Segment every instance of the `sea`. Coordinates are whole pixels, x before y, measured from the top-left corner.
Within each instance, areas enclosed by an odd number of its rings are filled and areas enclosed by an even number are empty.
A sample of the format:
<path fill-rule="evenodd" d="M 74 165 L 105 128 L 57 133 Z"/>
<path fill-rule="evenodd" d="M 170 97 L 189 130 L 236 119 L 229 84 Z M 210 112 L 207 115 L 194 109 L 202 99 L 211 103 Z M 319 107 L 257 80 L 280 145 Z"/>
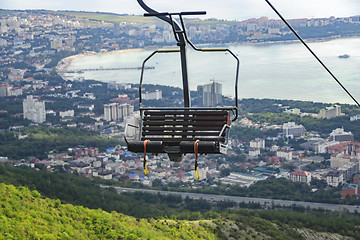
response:
<path fill-rule="evenodd" d="M 238 86 L 239 98 L 254 98 L 261 99 L 265 98 L 298 100 L 318 102 L 355 104 L 345 92 L 302 44 L 294 41 L 289 43 L 239 44 L 232 44 L 221 47 L 227 47 L 237 55 L 240 60 L 240 72 Z M 155 49 L 143 49 L 135 51 L 120 51 L 113 53 L 91 55 L 74 58 L 69 66 L 68 70 L 103 68 L 135 68 L 126 70 L 88 71 L 81 73 L 70 73 L 64 75 L 68 79 L 91 79 L 105 82 L 128 83 L 138 83 L 140 79 L 140 70 L 136 68 L 140 67 L 144 59 L 152 53 Z M 325 41 L 308 42 L 309 46 L 343 85 L 356 99 L 360 102 L 360 38 L 343 38 Z M 197 52 L 187 48 L 187 62 L 189 73 L 189 85 L 191 90 L 196 90 L 198 85 L 210 84 L 213 80 L 222 84 L 223 94 L 230 97 L 234 97 L 236 65 L 236 61 L 229 53 L 219 52 Z M 153 68 L 145 70 L 143 83 L 166 85 L 181 87 L 182 85 L 179 53 L 158 53 L 147 62 L 146 66 Z M 349 54 L 350 58 L 339 58 L 339 55 Z"/>

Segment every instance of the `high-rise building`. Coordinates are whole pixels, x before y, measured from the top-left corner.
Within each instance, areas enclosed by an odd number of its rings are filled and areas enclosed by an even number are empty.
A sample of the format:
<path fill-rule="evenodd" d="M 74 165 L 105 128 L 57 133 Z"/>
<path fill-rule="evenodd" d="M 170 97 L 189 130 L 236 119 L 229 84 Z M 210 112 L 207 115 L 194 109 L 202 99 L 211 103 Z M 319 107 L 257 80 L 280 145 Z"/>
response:
<path fill-rule="evenodd" d="M 222 103 L 222 84 L 213 81 L 213 83 L 199 86 L 197 88 L 197 92 L 198 96 L 201 100 L 202 105 L 206 107 L 212 107 L 217 106 L 217 105 Z"/>
<path fill-rule="evenodd" d="M 256 138 L 256 139 L 250 141 L 250 147 L 252 148 L 265 149 L 265 140 L 260 138 Z"/>
<path fill-rule="evenodd" d="M 42 123 L 46 121 L 46 117 L 45 104 L 43 101 L 39 101 L 31 96 L 33 95 L 28 95 L 26 99 L 23 102 L 23 117 L 37 123 Z"/>
<path fill-rule="evenodd" d="M 260 155 L 260 149 L 264 149 L 265 147 L 265 140 L 263 139 L 257 138 L 255 139 L 250 141 L 249 155 L 252 157 L 256 157 L 256 156 Z"/>
<path fill-rule="evenodd" d="M 8 92 L 10 91 L 11 87 L 11 85 L 4 84 L 0 84 L 0 97 L 8 96 Z"/>
<path fill-rule="evenodd" d="M 114 34 L 115 36 L 119 36 L 121 33 L 120 25 L 119 22 L 115 22 L 114 25 Z"/>
<path fill-rule="evenodd" d="M 104 107 L 104 119 L 107 121 L 113 121 L 120 120 L 124 120 L 124 118 L 130 115 L 134 112 L 134 108 L 133 105 L 127 103 L 123 104 L 117 103 L 112 103 L 108 104 L 105 104 Z"/>

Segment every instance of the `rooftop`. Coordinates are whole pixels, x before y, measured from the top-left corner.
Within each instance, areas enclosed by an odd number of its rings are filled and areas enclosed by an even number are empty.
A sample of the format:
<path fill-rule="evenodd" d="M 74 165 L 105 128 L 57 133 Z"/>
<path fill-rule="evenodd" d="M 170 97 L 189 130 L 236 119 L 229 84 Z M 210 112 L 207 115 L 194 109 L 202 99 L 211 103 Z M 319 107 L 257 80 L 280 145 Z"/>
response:
<path fill-rule="evenodd" d="M 304 176 L 308 176 L 312 175 L 308 172 L 304 171 L 293 171 L 295 172 L 291 172 L 290 175 Z"/>

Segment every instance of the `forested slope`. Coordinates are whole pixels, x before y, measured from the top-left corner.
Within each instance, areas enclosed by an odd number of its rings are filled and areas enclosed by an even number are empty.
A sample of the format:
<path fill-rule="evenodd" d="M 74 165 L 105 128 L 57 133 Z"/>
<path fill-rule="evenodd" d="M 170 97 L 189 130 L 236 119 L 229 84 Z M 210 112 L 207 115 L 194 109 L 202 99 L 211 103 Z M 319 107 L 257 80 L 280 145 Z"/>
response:
<path fill-rule="evenodd" d="M 208 202 L 204 200 L 183 199 L 172 195 L 159 195 L 140 193 L 128 193 L 118 194 L 112 189 L 104 189 L 96 186 L 102 182 L 97 179 L 89 179 L 71 174 L 46 172 L 0 165 L 0 239 L 180 239 L 287 239 L 360 239 L 360 219 L 358 213 L 313 211 L 295 206 L 287 209 L 271 210 L 260 210 L 260 206 L 255 204 L 236 204 L 232 202 Z M 259 210 L 239 209 L 237 207 L 254 208 Z M 236 209 L 225 209 L 235 207 Z"/>
<path fill-rule="evenodd" d="M 31 191 L 24 187 L 17 187 L 0 183 L 0 239 L 215 239 L 215 235 L 209 231 L 210 225 L 203 221 L 192 222 L 186 221 L 143 219 L 138 219 L 118 213 L 114 212 L 109 213 L 99 209 L 95 210 L 88 209 L 81 206 L 75 206 L 68 204 L 62 204 L 60 200 L 42 199 L 40 194 L 36 191 Z"/>

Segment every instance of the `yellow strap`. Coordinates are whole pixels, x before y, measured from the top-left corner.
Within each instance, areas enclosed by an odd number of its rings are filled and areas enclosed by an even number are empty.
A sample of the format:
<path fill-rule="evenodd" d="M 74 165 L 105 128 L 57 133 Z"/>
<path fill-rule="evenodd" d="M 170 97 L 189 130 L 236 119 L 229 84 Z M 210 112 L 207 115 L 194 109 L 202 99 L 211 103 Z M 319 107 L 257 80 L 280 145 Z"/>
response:
<path fill-rule="evenodd" d="M 195 169 L 196 177 L 199 181 L 199 170 L 197 162 L 198 158 L 198 145 L 200 140 L 196 140 L 194 144 L 195 160 Z"/>
<path fill-rule="evenodd" d="M 148 171 L 147 164 L 145 161 L 144 173 L 146 177 L 148 175 Z"/>
<path fill-rule="evenodd" d="M 147 177 L 148 173 L 148 172 L 146 160 L 146 147 L 147 143 L 151 140 L 148 140 L 148 139 L 144 141 L 144 173 Z"/>
<path fill-rule="evenodd" d="M 199 181 L 200 176 L 199 173 L 199 169 L 197 166 L 195 171 L 196 175 L 196 177 Z"/>
<path fill-rule="evenodd" d="M 157 50 L 159 53 L 167 53 L 180 52 L 180 49 L 161 49 Z"/>
<path fill-rule="evenodd" d="M 223 51 L 227 51 L 227 49 L 225 48 L 201 48 L 200 50 L 203 52 L 216 52 Z"/>

